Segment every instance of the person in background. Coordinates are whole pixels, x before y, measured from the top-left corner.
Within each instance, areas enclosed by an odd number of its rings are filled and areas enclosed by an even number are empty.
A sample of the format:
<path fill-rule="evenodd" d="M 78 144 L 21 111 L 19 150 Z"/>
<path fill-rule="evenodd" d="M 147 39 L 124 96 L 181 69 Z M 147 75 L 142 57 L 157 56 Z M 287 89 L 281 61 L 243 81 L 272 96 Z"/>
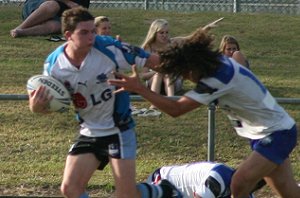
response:
<path fill-rule="evenodd" d="M 147 87 L 156 93 L 162 94 L 168 96 L 174 96 L 176 92 L 180 91 L 182 88 L 182 83 L 183 85 L 182 79 L 178 79 L 174 82 L 172 82 L 170 76 L 162 74 L 158 72 L 151 70 L 150 68 L 144 67 L 141 73 L 141 77 L 146 83 Z M 153 53 L 157 53 L 158 51 L 162 51 L 167 48 L 171 41 L 169 35 L 169 24 L 167 20 L 163 19 L 155 19 L 151 24 L 146 37 L 143 42 L 144 43 L 140 46 L 147 51 Z M 141 112 L 138 116 L 158 116 L 162 113 L 160 111 L 156 110 L 155 106 L 151 105 L 149 109 Z"/>
<path fill-rule="evenodd" d="M 112 26 L 110 20 L 107 16 L 99 16 L 95 18 L 96 33 L 99 35 L 110 36 L 112 36 Z M 116 35 L 116 39 L 121 41 L 121 39 L 120 35 Z"/>
<path fill-rule="evenodd" d="M 151 52 L 155 53 L 163 50 L 167 48 L 170 43 L 175 43 L 180 44 L 182 40 L 186 39 L 187 37 L 178 36 L 170 39 L 169 34 L 169 27 L 168 22 L 164 19 L 158 19 L 153 21 L 149 29 L 146 37 L 142 45 L 143 48 Z M 146 82 L 146 86 L 155 92 L 163 95 L 172 96 L 179 92 L 183 90 L 183 81 L 182 77 L 178 77 L 173 83 L 168 75 L 163 75 L 159 73 L 148 68 L 144 67 L 140 75 L 142 79 Z M 133 115 L 137 114 L 139 116 L 157 116 L 161 114 L 161 112 L 156 110 L 152 104 L 149 109 L 144 108 L 138 109 L 133 110 Z M 218 23 L 224 19 L 224 16 L 206 25 L 201 29 L 208 31 L 216 27 Z"/>
<path fill-rule="evenodd" d="M 223 36 L 222 40 L 221 40 L 219 48 L 220 52 L 227 56 L 232 58 L 239 63 L 249 69 L 250 67 L 250 65 L 248 61 L 241 51 L 240 52 L 240 47 L 238 42 L 236 38 L 232 36 L 228 35 L 224 35 L 226 36 Z"/>
<path fill-rule="evenodd" d="M 61 17 L 62 13 L 66 10 L 74 7 L 81 6 L 88 8 L 90 4 L 90 0 L 26 0 L 23 6 L 22 12 L 22 16 L 23 22 L 15 28 L 10 31 L 10 34 L 13 38 L 25 36 L 37 36 L 61 33 Z"/>
<path fill-rule="evenodd" d="M 99 16 L 95 18 L 96 33 L 99 35 L 102 35 L 111 36 L 112 31 L 111 30 L 111 24 L 109 18 L 105 16 Z"/>
<path fill-rule="evenodd" d="M 103 170 L 109 163 L 112 171 L 117 198 L 182 198 L 181 194 L 168 180 L 163 180 L 157 185 L 142 183 L 136 184 L 136 144 L 135 124 L 130 114 L 128 95 L 121 94 L 116 97 L 113 93 L 115 87 L 108 84 L 107 80 L 114 77 L 112 73 L 119 67 L 128 69 L 133 64 L 154 68 L 159 62 L 159 56 L 148 53 L 142 49 L 119 41 L 107 36 L 99 36 L 95 34 L 94 17 L 84 7 L 78 7 L 64 11 L 62 17 L 62 31 L 68 41 L 58 47 L 45 59 L 43 75 L 51 76 L 63 83 L 70 92 L 80 126 L 79 135 L 70 149 L 66 160 L 61 190 L 64 197 L 73 198 L 85 198 L 89 197 L 85 191 L 89 181 L 96 170 Z M 37 90 L 29 93 L 29 107 L 32 112 L 43 114 L 50 113 L 47 109 L 52 98 L 44 86 L 40 86 Z"/>
<path fill-rule="evenodd" d="M 147 183 L 151 183 L 156 184 L 165 179 L 172 183 L 183 195 L 184 198 L 230 198 L 231 194 L 230 187 L 232 176 L 236 170 L 222 163 L 203 161 L 200 162 L 196 162 L 179 165 L 173 165 L 163 166 L 157 169 L 152 173 L 150 175 L 147 180 Z M 254 197 L 252 193 L 257 190 L 261 188 L 266 184 L 264 180 L 261 180 L 255 187 L 251 192 L 248 198 Z"/>
<path fill-rule="evenodd" d="M 298 198 L 300 194 L 300 188 L 294 178 L 292 168 L 291 161 L 289 157 L 297 143 L 297 127 L 295 121 L 282 106 L 279 105 L 276 100 L 254 73 L 232 59 L 222 54 L 219 50 L 215 50 L 213 45 L 214 37 L 206 31 L 200 28 L 178 44 L 172 45 L 167 49 L 159 53 L 160 61 L 159 72 L 170 75 L 175 78 L 181 76 L 195 84 L 195 88 L 189 91 L 177 100 L 173 100 L 151 91 L 141 83 L 135 66 L 132 67 L 133 74 L 129 76 L 119 73 L 114 74 L 119 78 L 108 80 L 109 84 L 121 87 L 116 93 L 126 90 L 135 92 L 143 97 L 162 111 L 173 117 L 177 117 L 193 110 L 201 106 L 201 104 L 208 105 L 213 103 L 226 113 L 233 127 L 238 135 L 249 140 L 252 151 L 247 158 L 240 163 L 232 177 L 230 188 L 233 198 L 246 198 L 259 180 L 264 179 L 269 187 L 280 197 L 293 198 Z"/>

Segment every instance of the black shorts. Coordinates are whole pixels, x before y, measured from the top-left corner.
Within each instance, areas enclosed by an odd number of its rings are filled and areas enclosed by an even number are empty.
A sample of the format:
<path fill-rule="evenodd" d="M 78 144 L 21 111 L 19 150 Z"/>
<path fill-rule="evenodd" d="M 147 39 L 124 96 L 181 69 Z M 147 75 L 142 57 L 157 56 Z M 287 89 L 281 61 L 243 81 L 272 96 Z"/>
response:
<path fill-rule="evenodd" d="M 22 19 L 24 20 L 33 12 L 43 3 L 47 0 L 26 0 L 23 7 L 22 14 Z M 69 8 L 67 5 L 59 1 L 55 0 L 58 4 L 60 8 L 59 12 L 56 15 L 53 19 L 54 20 L 60 21 L 60 18 L 63 12 Z M 84 7 L 88 8 L 90 4 L 90 1 L 88 0 L 74 0 L 74 2 Z"/>
<path fill-rule="evenodd" d="M 62 13 L 66 10 L 70 8 L 65 4 L 61 2 L 56 0 L 60 7 L 60 11 L 58 12 L 57 16 L 61 17 Z M 90 2 L 89 0 L 73 0 L 73 2 L 77 3 L 77 4 L 82 6 L 86 8 L 89 8 Z"/>
<path fill-rule="evenodd" d="M 74 144 L 71 147 L 69 151 L 69 155 L 75 155 L 87 153 L 93 153 L 100 162 L 98 169 L 101 170 L 109 163 L 109 158 L 124 159 L 136 159 L 136 137 L 135 132 L 132 128 L 128 130 L 118 134 L 102 137 L 89 137 L 81 135 L 76 139 Z"/>

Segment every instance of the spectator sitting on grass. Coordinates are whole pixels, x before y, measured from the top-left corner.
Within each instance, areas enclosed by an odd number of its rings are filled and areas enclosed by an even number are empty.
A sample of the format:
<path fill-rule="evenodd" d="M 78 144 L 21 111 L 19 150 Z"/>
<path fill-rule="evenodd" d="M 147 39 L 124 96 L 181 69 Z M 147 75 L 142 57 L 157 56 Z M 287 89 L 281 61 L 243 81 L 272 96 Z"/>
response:
<path fill-rule="evenodd" d="M 182 79 L 178 79 L 174 82 L 172 82 L 170 76 L 159 73 L 148 68 L 144 67 L 141 73 L 141 77 L 146 83 L 147 87 L 156 93 L 162 94 L 168 96 L 174 96 L 176 92 L 180 91 L 182 88 Z M 142 48 L 152 53 L 156 53 L 159 51 L 163 51 L 169 45 L 171 41 L 169 35 L 169 24 L 167 20 L 163 19 L 155 19 L 151 24 L 146 37 L 142 45 Z M 151 105 L 148 110 L 143 111 L 137 116 L 158 116 L 162 113 L 156 109 L 154 105 Z"/>
<path fill-rule="evenodd" d="M 244 66 L 248 68 L 250 68 L 250 65 L 248 61 L 241 51 L 240 52 L 240 47 L 238 42 L 236 38 L 232 36 L 228 35 L 224 35 L 226 36 L 223 36 L 222 41 L 221 39 L 219 50 L 225 55 L 232 58 L 239 63 Z"/>
<path fill-rule="evenodd" d="M 112 28 L 111 23 L 108 17 L 106 16 L 99 16 L 95 18 L 96 33 L 99 35 L 111 36 L 112 34 Z M 121 41 L 121 39 L 120 35 L 116 35 L 116 39 L 120 41 Z"/>
<path fill-rule="evenodd" d="M 10 31 L 10 34 L 13 38 L 25 36 L 36 36 L 53 34 L 57 33 L 61 33 L 61 17 L 62 13 L 66 10 L 74 7 L 81 6 L 88 8 L 91 0 L 66 0 L 62 1 L 58 0 L 26 0 L 23 7 L 22 12 L 22 16 L 23 22 L 18 26 Z"/>

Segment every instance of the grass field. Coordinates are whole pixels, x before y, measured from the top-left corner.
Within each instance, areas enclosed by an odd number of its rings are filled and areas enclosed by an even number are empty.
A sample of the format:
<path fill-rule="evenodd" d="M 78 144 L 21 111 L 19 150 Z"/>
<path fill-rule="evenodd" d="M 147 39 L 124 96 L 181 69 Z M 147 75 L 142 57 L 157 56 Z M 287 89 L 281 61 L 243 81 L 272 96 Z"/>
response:
<path fill-rule="evenodd" d="M 213 32 L 216 38 L 216 47 L 224 34 L 235 35 L 240 42 L 241 48 L 250 61 L 251 68 L 266 85 L 275 97 L 294 98 L 300 98 L 300 16 L 289 16 L 265 14 L 196 13 L 159 12 L 136 10 L 91 10 L 96 15 L 106 15 L 110 17 L 113 24 L 113 33 L 121 35 L 123 40 L 137 45 L 141 44 L 151 22 L 157 18 L 165 18 L 171 23 L 171 36 L 186 35 L 197 27 L 221 17 L 225 17 L 224 21 Z M 0 195 L 47 196 L 58 196 L 65 158 L 68 149 L 77 133 L 77 127 L 72 110 L 68 113 L 43 116 L 30 113 L 27 101 L 0 101 Z M 179 118 L 172 118 L 164 114 L 158 118 L 136 118 L 138 143 L 137 176 L 138 181 L 144 180 L 153 170 L 162 165 L 207 160 L 207 107 L 202 107 Z M 41 73 L 43 62 L 47 54 L 61 43 L 50 42 L 45 39 L 49 37 L 32 37 L 12 39 L 9 35 L 9 30 L 20 24 L 20 7 L 2 7 L 0 9 L 0 94 L 26 94 L 25 86 L 28 78 L 33 75 Z M 225 163 L 235 167 L 250 153 L 248 141 L 237 136 L 223 112 L 216 110 L 216 138 L 215 155 L 216 161 Z M 113 183 L 110 171 L 108 167 L 102 172 L 96 172 L 88 187 L 92 196 L 104 198 L 109 196 L 113 189 Z M 300 182 L 300 149 L 299 144 L 291 156 L 295 178 Z M 300 113 L 300 105 L 282 104 L 295 119 L 299 129 Z M 265 187 L 257 193 L 257 197 L 276 197 Z M 136 107 L 148 107 L 150 103 L 144 102 L 133 102 Z M 185 83 L 185 90 L 191 88 L 190 83 Z"/>

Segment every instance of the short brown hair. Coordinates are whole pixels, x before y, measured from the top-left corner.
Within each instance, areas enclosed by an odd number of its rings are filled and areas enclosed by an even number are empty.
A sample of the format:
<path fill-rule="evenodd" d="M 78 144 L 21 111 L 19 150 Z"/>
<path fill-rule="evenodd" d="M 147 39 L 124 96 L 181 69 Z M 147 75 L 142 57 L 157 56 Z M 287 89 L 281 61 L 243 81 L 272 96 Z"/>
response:
<path fill-rule="evenodd" d="M 96 27 L 97 27 L 103 22 L 110 22 L 109 18 L 106 16 L 99 16 L 95 18 L 94 22 Z"/>
<path fill-rule="evenodd" d="M 80 22 L 94 20 L 94 16 L 85 8 L 80 6 L 70 9 L 69 9 L 63 12 L 62 17 L 62 31 L 63 35 L 66 31 L 73 31 L 75 30 L 78 23 Z"/>

